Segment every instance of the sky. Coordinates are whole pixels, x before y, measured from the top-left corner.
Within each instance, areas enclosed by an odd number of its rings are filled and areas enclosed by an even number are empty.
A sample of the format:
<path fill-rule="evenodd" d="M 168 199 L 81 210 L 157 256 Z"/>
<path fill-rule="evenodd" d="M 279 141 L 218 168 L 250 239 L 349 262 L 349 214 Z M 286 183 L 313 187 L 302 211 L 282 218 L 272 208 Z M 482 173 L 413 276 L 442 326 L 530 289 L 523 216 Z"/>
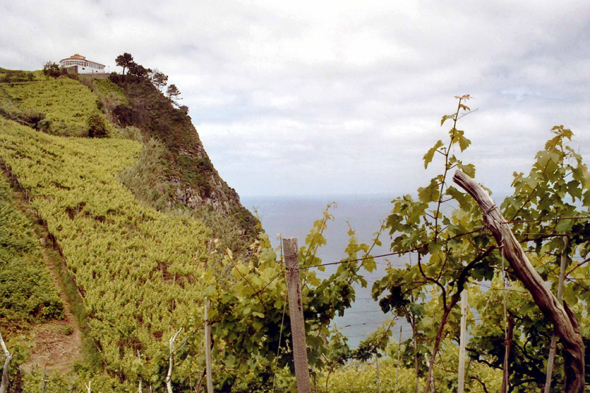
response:
<path fill-rule="evenodd" d="M 0 2 L 0 68 L 33 70 L 78 53 L 120 72 L 114 58 L 125 52 L 131 53 L 137 63 L 164 72 L 179 89 L 206 150 L 220 175 L 243 196 L 374 194 L 403 195 L 429 183 L 429 179 L 443 168 L 439 157 L 426 172 L 421 157 L 439 139 L 445 139 L 451 123 L 440 126 L 441 117 L 456 110 L 456 95 L 470 94 L 473 98 L 466 104 L 477 111 L 461 119 L 458 126 L 473 143 L 459 158 L 477 166 L 476 180 L 496 192 L 509 193 L 513 172 L 529 172 L 536 152 L 543 148 L 553 126 L 562 124 L 575 132 L 574 147 L 590 161 L 590 1 L 577 1 L 373 1 L 197 1 L 51 0 L 4 0 Z"/>

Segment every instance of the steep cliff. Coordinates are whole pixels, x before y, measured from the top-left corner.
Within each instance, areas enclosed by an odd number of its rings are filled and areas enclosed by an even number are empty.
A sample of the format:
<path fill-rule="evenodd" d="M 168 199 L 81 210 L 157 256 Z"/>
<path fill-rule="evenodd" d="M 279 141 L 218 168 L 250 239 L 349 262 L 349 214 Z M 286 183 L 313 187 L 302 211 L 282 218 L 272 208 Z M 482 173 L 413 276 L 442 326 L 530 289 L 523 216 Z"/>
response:
<path fill-rule="evenodd" d="M 204 206 L 209 207 L 225 216 L 236 220 L 246 234 L 253 235 L 257 221 L 240 203 L 239 194 L 221 178 L 208 156 L 190 117 L 184 109 L 176 107 L 171 99 L 167 98 L 148 79 L 129 75 L 111 75 L 110 80 L 122 88 L 128 100 L 112 106 L 111 111 L 114 121 L 121 127 L 133 126 L 140 129 L 144 140 L 152 138 L 162 143 L 160 156 L 164 164 L 163 179 L 167 186 L 172 188 L 172 193 L 166 198 L 169 205 L 182 204 L 193 209 Z"/>

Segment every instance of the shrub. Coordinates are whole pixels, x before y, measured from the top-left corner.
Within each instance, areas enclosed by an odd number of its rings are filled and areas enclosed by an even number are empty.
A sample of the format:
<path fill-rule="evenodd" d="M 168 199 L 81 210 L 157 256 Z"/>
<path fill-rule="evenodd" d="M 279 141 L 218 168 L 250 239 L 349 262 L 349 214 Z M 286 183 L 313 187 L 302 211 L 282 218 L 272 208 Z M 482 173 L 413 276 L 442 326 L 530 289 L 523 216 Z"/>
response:
<path fill-rule="evenodd" d="M 92 138 L 103 138 L 109 136 L 107 125 L 104 119 L 101 115 L 97 114 L 91 114 L 88 118 L 88 136 Z"/>
<path fill-rule="evenodd" d="M 139 128 L 132 126 L 128 126 L 122 129 L 121 130 L 122 134 L 125 138 L 133 140 L 142 143 L 144 139 L 141 131 Z"/>
<path fill-rule="evenodd" d="M 37 110 L 31 108 L 27 108 L 21 112 L 18 117 L 24 122 L 28 125 L 37 130 L 41 129 L 45 123 L 42 124 L 43 120 L 45 120 L 45 115 Z"/>
<path fill-rule="evenodd" d="M 49 61 L 44 64 L 43 71 L 44 75 L 51 77 L 57 78 L 63 74 L 65 70 L 60 69 L 59 65 L 54 62 Z"/>
<path fill-rule="evenodd" d="M 62 75 L 64 75 L 64 77 L 74 80 L 79 81 L 80 79 L 78 75 L 79 74 L 72 73 L 68 73 L 64 71 L 63 73 L 62 71 Z"/>

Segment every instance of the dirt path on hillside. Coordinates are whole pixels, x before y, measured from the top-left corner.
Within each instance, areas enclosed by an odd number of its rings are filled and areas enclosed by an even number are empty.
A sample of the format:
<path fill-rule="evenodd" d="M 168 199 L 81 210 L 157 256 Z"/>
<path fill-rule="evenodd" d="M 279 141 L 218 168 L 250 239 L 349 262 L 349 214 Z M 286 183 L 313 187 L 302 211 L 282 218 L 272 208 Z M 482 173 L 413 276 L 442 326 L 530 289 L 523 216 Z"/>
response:
<path fill-rule="evenodd" d="M 30 352 L 31 356 L 27 362 L 23 366 L 24 370 L 29 370 L 34 367 L 42 369 L 46 367 L 49 371 L 53 370 L 55 371 L 66 372 L 70 370 L 75 361 L 81 359 L 82 333 L 72 312 L 70 304 L 65 295 L 56 271 L 51 261 L 44 250 L 42 250 L 44 259 L 51 274 L 64 306 L 64 320 L 56 320 L 35 326 L 32 331 L 35 345 Z"/>

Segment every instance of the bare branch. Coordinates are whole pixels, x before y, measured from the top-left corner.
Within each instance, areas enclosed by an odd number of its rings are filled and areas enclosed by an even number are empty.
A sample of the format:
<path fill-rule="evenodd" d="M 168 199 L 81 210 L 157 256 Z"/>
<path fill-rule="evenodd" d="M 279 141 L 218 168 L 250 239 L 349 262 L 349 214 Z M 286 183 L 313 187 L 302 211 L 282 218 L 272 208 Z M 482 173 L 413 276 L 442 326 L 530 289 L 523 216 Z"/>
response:
<path fill-rule="evenodd" d="M 169 353 L 170 351 L 169 360 L 169 367 L 168 372 L 166 378 L 166 385 L 168 392 L 169 393 L 173 393 L 171 382 L 172 373 L 173 369 L 174 344 L 174 343 L 177 337 L 183 329 L 182 328 L 176 332 L 174 336 L 170 338 L 169 345 Z"/>
<path fill-rule="evenodd" d="M 6 357 L 3 369 L 1 382 L 0 385 L 0 393 L 6 393 L 8 388 L 8 370 L 10 363 L 12 359 L 12 354 L 10 354 L 2 337 L 1 332 L 0 335 L 0 345 L 1 345 L 4 352 L 5 357 Z"/>
<path fill-rule="evenodd" d="M 421 257 L 419 253 L 418 256 L 418 264 L 419 270 L 422 275 L 426 280 L 431 282 L 440 287 L 442 291 L 441 295 L 443 300 L 443 305 L 445 310 L 447 309 L 447 305 L 446 296 L 447 298 L 446 290 L 442 284 L 438 281 L 426 275 L 424 271 L 423 270 L 421 262 Z"/>
<path fill-rule="evenodd" d="M 587 259 L 579 263 L 574 267 L 568 271 L 565 275 L 566 276 L 570 275 L 571 273 L 580 267 L 589 262 L 590 262 L 590 258 Z"/>

